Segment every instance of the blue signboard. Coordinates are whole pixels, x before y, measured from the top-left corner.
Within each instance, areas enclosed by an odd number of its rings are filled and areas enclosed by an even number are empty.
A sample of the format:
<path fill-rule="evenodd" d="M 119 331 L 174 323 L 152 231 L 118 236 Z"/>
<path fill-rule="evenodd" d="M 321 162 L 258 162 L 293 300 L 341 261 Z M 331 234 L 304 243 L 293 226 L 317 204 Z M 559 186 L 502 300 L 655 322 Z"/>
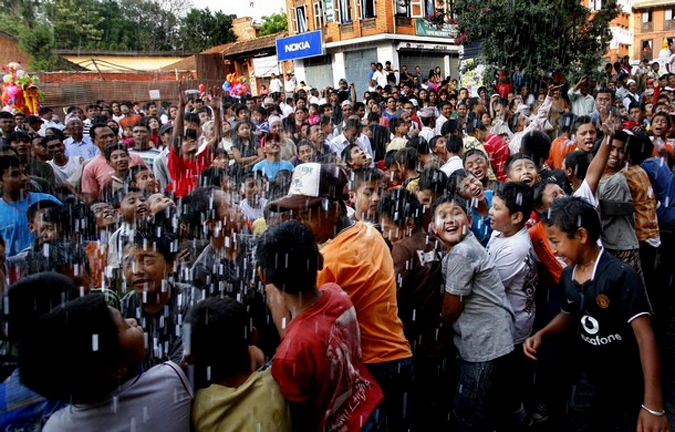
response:
<path fill-rule="evenodd" d="M 310 57 L 319 56 L 324 54 L 324 48 L 322 30 L 307 32 L 283 38 L 276 39 L 277 57 L 278 61 L 301 59 Z"/>

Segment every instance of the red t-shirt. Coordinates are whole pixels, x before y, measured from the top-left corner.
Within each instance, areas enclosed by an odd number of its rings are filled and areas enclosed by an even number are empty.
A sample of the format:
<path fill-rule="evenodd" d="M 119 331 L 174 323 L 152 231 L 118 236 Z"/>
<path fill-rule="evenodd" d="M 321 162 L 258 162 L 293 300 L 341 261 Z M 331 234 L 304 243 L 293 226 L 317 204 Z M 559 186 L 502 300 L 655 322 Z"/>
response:
<path fill-rule="evenodd" d="M 374 410 L 383 400 L 383 393 L 362 362 L 360 334 L 355 309 L 349 297 L 337 284 L 328 283 L 320 287 L 323 295 L 318 301 L 291 321 L 272 361 L 272 373 L 286 399 L 305 413 L 313 431 L 335 430 L 358 431 Z"/>
<path fill-rule="evenodd" d="M 187 160 L 176 154 L 175 150 L 172 147 L 168 156 L 167 166 L 173 182 L 166 189 L 173 192 L 175 196 L 181 198 L 198 187 L 199 175 L 210 166 L 213 158 L 209 147 L 206 147 L 202 152 L 198 154 L 194 160 Z"/>

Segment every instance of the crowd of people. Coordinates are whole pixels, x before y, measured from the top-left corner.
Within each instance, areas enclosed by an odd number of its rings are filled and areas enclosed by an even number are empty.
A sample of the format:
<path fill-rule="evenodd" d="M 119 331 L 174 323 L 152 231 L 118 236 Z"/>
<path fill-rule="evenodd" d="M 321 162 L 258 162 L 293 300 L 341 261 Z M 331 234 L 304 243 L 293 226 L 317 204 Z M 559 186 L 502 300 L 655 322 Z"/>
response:
<path fill-rule="evenodd" d="M 471 92 L 436 69 L 426 75 L 373 62 L 367 78 L 369 89 L 361 98 L 346 80 L 320 91 L 304 84 L 284 86 L 277 77 L 263 97 L 225 98 L 218 88 L 196 95 L 179 82 L 176 103 L 107 101 L 66 108 L 63 121 L 50 107 L 28 117 L 0 111 L 0 262 L 2 299 L 1 430 L 330 431 L 559 431 L 668 431 L 658 346 L 666 340 L 659 321 L 672 316 L 675 233 L 675 74 L 658 75 L 658 64 L 632 68 L 619 61 L 598 81 L 584 75 L 575 83 L 551 80 L 532 94 L 524 77 L 511 76 L 516 89 L 502 93 L 488 85 Z"/>

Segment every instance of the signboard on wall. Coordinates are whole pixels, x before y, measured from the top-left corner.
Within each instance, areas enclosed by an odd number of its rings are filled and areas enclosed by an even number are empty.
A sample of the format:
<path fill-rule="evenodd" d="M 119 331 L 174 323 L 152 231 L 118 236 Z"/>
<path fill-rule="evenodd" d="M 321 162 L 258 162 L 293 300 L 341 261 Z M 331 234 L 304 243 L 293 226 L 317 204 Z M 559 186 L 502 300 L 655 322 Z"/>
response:
<path fill-rule="evenodd" d="M 278 61 L 277 56 L 268 56 L 266 57 L 254 58 L 253 60 L 254 76 L 259 77 L 269 77 L 273 73 L 279 76 L 279 65 Z"/>
<path fill-rule="evenodd" d="M 276 39 L 277 57 L 279 61 L 300 59 L 323 55 L 324 51 L 323 35 L 321 30 L 303 33 L 283 38 Z"/>
<path fill-rule="evenodd" d="M 453 25 L 445 23 L 439 26 L 433 24 L 423 19 L 415 19 L 416 34 L 419 36 L 426 36 L 448 38 L 457 38 L 459 33 L 457 25 Z"/>

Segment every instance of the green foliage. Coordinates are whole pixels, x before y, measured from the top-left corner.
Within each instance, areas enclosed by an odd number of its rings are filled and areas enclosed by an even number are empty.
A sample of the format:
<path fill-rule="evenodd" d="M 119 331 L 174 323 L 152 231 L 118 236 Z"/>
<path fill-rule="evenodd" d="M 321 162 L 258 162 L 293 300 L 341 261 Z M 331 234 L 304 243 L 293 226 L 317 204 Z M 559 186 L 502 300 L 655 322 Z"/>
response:
<path fill-rule="evenodd" d="M 275 33 L 284 32 L 288 30 L 288 22 L 287 17 L 285 13 L 275 13 L 269 16 L 263 16 L 262 18 L 263 22 L 260 31 L 260 36 L 270 35 Z"/>
<path fill-rule="evenodd" d="M 557 71 L 569 78 L 583 74 L 595 75 L 612 36 L 609 29 L 610 21 L 617 16 L 620 10 L 615 0 L 604 1 L 601 10 L 594 15 L 581 2 L 574 0 L 457 0 L 455 9 L 460 31 L 469 41 L 481 41 L 484 53 L 481 62 L 494 67 L 518 70 L 521 74 L 542 77 L 553 71 Z"/>
<path fill-rule="evenodd" d="M 212 12 L 207 8 L 202 10 L 196 9 L 191 9 L 181 21 L 180 39 L 184 50 L 197 53 L 205 50 L 210 47 L 235 41 L 235 36 L 232 30 L 232 17 L 218 11 Z"/>
<path fill-rule="evenodd" d="M 50 70 L 55 69 L 59 63 L 59 58 L 53 53 L 54 43 L 54 39 L 52 30 L 47 25 L 39 24 L 31 28 L 24 27 L 19 30 L 18 38 L 20 48 L 31 55 L 31 61 L 29 65 L 31 71 Z"/>

